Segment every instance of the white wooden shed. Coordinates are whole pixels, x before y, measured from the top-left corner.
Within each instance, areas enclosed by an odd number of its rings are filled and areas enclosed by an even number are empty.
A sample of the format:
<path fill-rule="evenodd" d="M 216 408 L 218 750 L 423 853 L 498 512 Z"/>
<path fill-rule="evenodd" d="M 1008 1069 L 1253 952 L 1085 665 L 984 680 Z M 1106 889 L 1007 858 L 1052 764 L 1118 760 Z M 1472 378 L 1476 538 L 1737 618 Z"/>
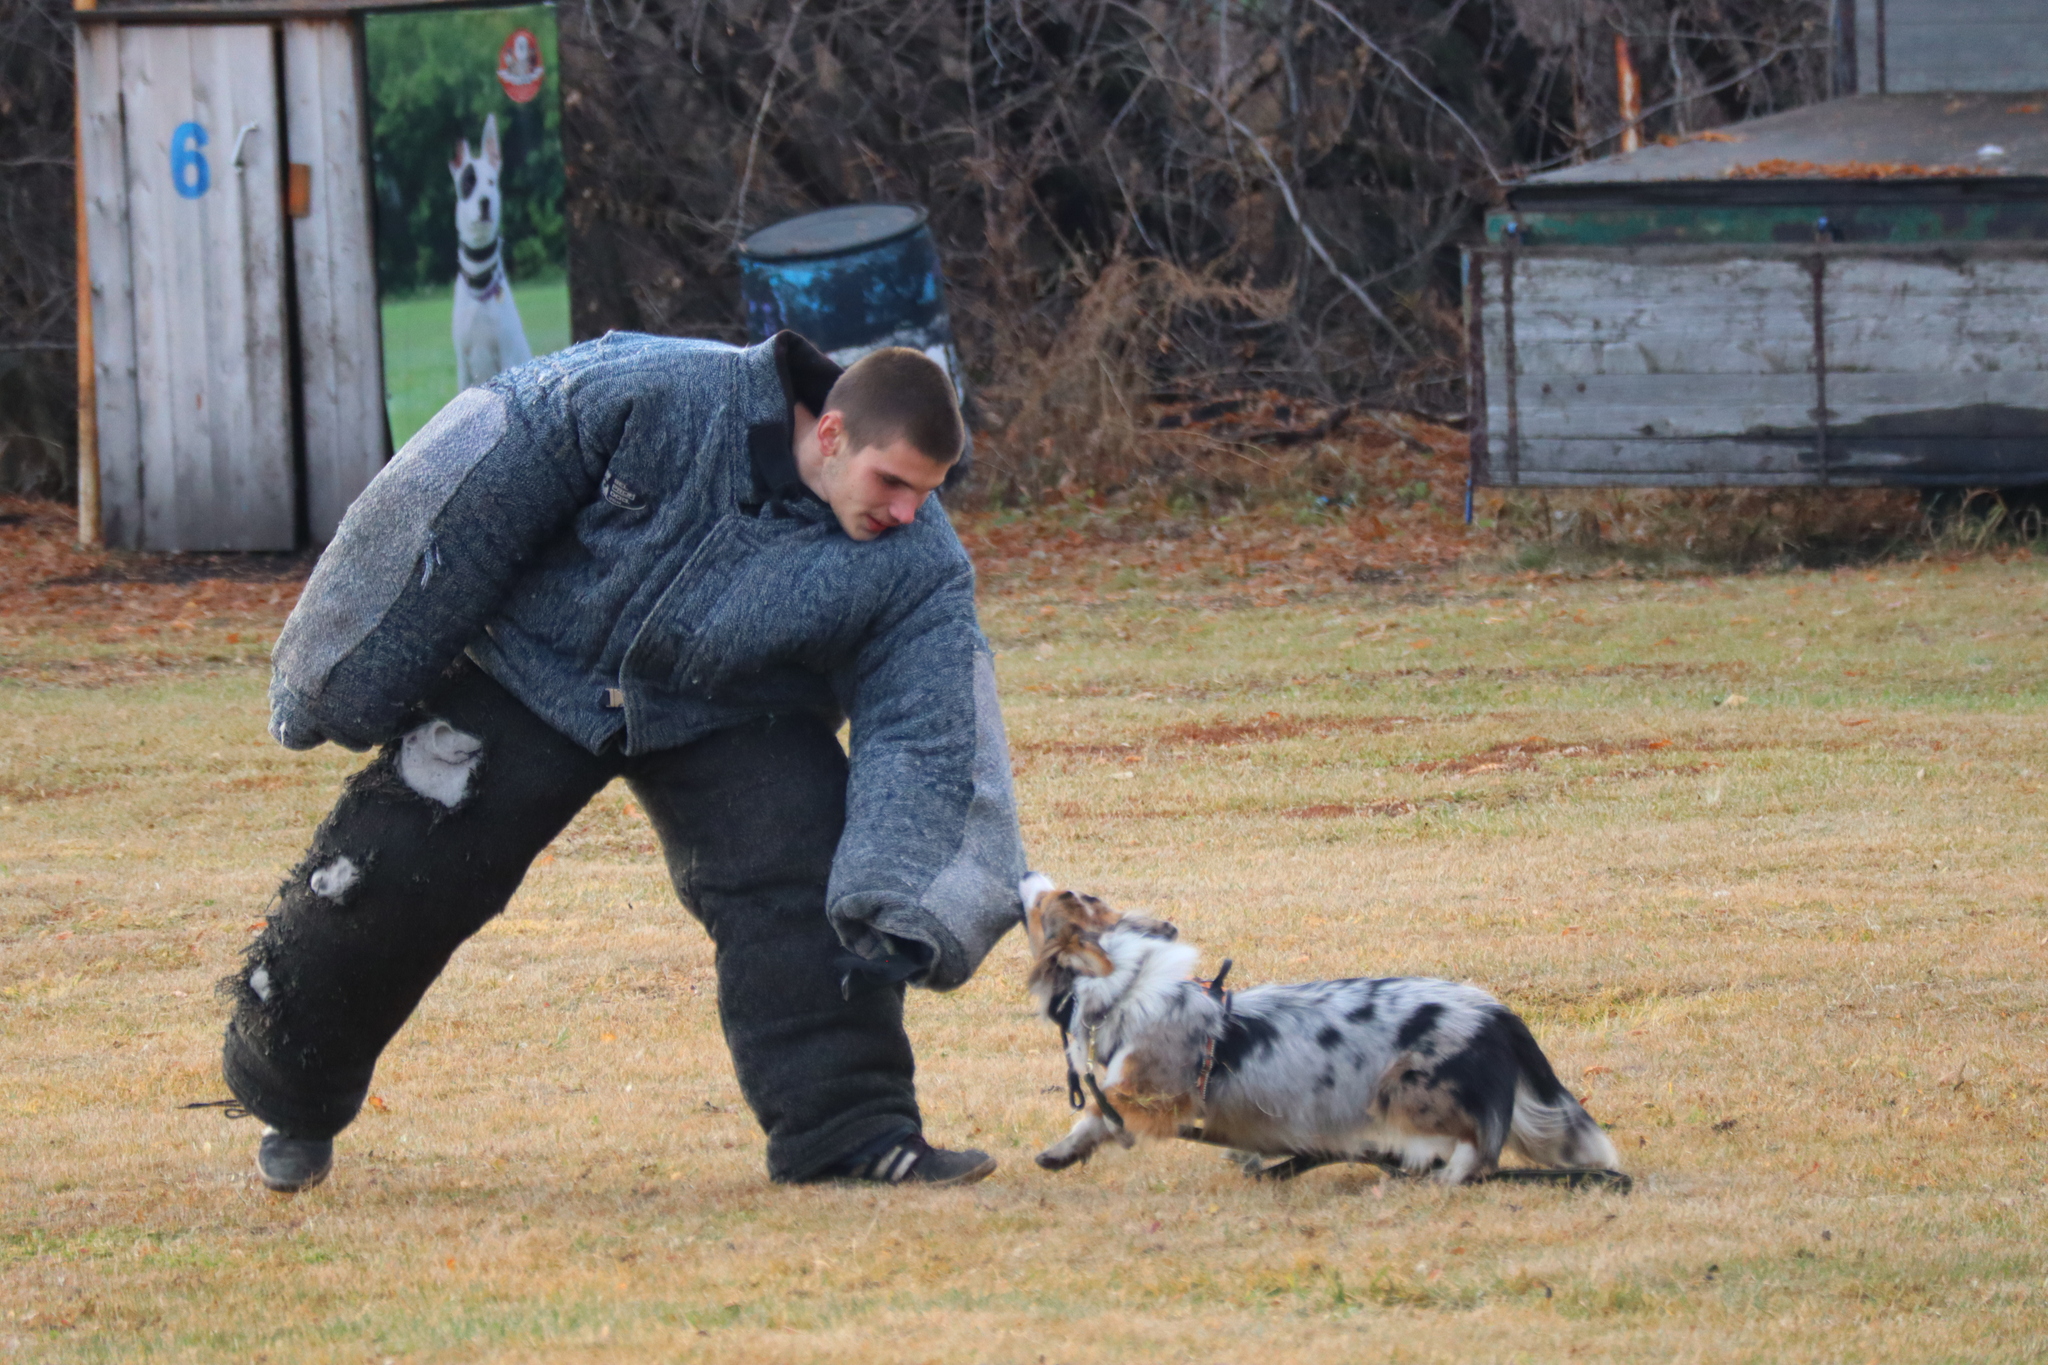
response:
<path fill-rule="evenodd" d="M 81 235 L 81 539 L 115 547 L 154 550 L 284 550 L 330 539 L 342 513 L 389 456 L 373 246 L 361 47 L 354 15 L 374 2 L 222 3 L 109 5 L 77 14 Z"/>
<path fill-rule="evenodd" d="M 1527 178 L 1487 220 L 1486 241 L 1465 251 L 1472 481 L 1477 485 L 1891 485 L 1924 488 L 2048 488 L 2048 37 L 2048 4 L 2040 0 L 1844 0 L 1836 8 L 1838 98 L 1683 140 Z"/>

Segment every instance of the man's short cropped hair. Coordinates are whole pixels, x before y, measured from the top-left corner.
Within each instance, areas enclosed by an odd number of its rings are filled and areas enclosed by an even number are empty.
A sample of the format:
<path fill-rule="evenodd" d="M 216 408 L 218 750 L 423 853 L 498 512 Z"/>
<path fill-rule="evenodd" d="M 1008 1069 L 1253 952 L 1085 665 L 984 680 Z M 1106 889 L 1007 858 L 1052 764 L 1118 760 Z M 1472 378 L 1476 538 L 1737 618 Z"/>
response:
<path fill-rule="evenodd" d="M 944 369 L 922 352 L 906 347 L 885 347 L 860 358 L 839 377 L 828 394 L 824 410 L 840 412 L 850 452 L 890 444 L 901 438 L 936 463 L 952 464 L 962 453 L 966 434 L 956 392 Z"/>

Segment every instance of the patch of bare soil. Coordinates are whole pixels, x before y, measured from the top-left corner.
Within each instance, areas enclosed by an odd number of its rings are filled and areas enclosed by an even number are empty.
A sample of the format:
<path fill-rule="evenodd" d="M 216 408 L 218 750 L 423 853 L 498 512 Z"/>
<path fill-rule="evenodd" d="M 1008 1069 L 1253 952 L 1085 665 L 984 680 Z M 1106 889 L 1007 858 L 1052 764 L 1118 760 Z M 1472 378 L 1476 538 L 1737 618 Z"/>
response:
<path fill-rule="evenodd" d="M 1426 718 L 1410 716 L 1285 716 L 1277 712 L 1268 712 L 1265 716 L 1242 722 L 1187 723 L 1166 728 L 1159 732 L 1158 739 L 1167 743 L 1224 746 L 1247 742 L 1269 742 L 1310 736 L 1319 737 L 1343 731 L 1364 731 L 1370 733 L 1389 733 L 1402 727 L 1426 724 Z"/>
<path fill-rule="evenodd" d="M 1594 741 L 1554 741 L 1538 735 L 1519 741 L 1505 742 L 1459 758 L 1414 764 L 1409 769 L 1414 772 L 1462 775 L 1499 771 L 1524 771 L 1536 768 L 1540 757 L 1608 757 L 1621 754 L 1652 752 L 1671 749 L 1675 741 L 1663 738 L 1622 742 Z"/>
<path fill-rule="evenodd" d="M 83 548 L 77 544 L 75 509 L 42 499 L 0 498 L 0 677 L 89 686 L 144 679 L 168 669 L 241 662 L 266 647 L 296 600 L 315 558 L 314 554 L 156 554 Z"/>

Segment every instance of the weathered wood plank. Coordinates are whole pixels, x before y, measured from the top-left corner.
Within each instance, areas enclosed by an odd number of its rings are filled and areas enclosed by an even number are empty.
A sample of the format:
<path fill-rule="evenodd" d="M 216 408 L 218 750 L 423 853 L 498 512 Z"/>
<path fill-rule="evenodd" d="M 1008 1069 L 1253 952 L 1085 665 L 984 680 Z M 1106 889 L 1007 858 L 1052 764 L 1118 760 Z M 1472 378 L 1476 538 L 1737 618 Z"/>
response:
<path fill-rule="evenodd" d="M 198 358 L 203 358 L 202 399 L 181 450 L 185 458 L 178 521 L 182 547 L 239 548 L 237 532 L 247 521 L 251 491 L 242 472 L 237 437 L 254 426 L 250 374 L 259 362 L 257 355 L 235 355 L 224 342 L 248 334 L 251 305 L 247 267 L 252 243 L 247 240 L 247 174 L 267 146 L 275 156 L 275 131 L 242 106 L 236 72 L 226 67 L 218 28 L 191 30 L 195 106 L 208 114 L 216 148 L 211 190 L 193 203 L 198 213 L 179 216 L 181 258 L 199 262 L 205 288 L 196 298 L 189 291 L 173 332 L 182 324 L 195 329 L 185 333 Z"/>
<path fill-rule="evenodd" d="M 1592 374 L 1572 381 L 1525 375 L 1518 382 L 1520 430 L 1524 436 L 1679 439 L 1736 436 L 1768 430 L 1773 435 L 1812 427 L 1816 385 L 1811 374 L 1760 374 Z"/>
<path fill-rule="evenodd" d="M 2048 259 L 1918 257 L 1890 259 L 1854 258 L 1830 261 L 1827 268 L 1828 363 L 1831 371 L 1953 372 L 2048 371 L 2048 326 L 2043 326 L 2042 301 L 2048 297 Z"/>
<path fill-rule="evenodd" d="M 1931 372 L 1843 374 L 1831 371 L 1828 382 L 1830 425 L 1844 425 L 1898 413 L 1994 407 L 2031 409 L 2048 413 L 2048 373 L 2033 371 L 1959 373 Z M 1960 414 L 1955 434 L 1966 435 L 1979 430 Z"/>
<path fill-rule="evenodd" d="M 284 28 L 289 156 L 312 167 L 311 214 L 293 225 L 301 365 L 301 404 L 306 456 L 306 493 L 310 535 L 319 544 L 330 540 L 348 505 L 383 465 L 386 440 L 366 151 L 362 144 L 353 30 L 344 20 L 289 22 Z"/>
<path fill-rule="evenodd" d="M 123 128 L 118 32 L 113 28 L 79 28 L 77 36 L 77 66 L 81 114 L 80 141 L 84 180 L 92 317 L 93 362 L 100 471 L 101 535 L 109 548 L 138 548 L 141 542 L 142 487 L 136 375 L 136 342 L 129 238 L 126 151 Z"/>
<path fill-rule="evenodd" d="M 1673 442 L 1543 438 L 1523 441 L 1518 484 L 1530 486 L 1784 486 L 1788 485 L 1871 486 L 2038 486 L 2048 482 L 2048 439 L 2039 433 L 2006 439 L 1944 436 L 1830 440 L 1827 476 L 1823 479 L 1811 445 L 1734 441 Z"/>
<path fill-rule="evenodd" d="M 196 408 L 203 396 L 187 376 L 182 383 L 175 371 L 178 357 L 170 329 L 180 303 L 174 292 L 176 276 L 194 267 L 175 258 L 171 223 L 180 198 L 171 183 L 170 149 L 173 134 L 184 121 L 197 121 L 190 97 L 192 83 L 186 30 L 144 30 L 119 29 L 127 147 L 127 192 L 131 245 L 133 308 L 136 321 L 136 384 L 138 404 L 139 481 L 142 492 L 141 547 L 153 549 L 179 549 L 178 414 Z"/>
<path fill-rule="evenodd" d="M 1633 440 L 1606 438 L 1523 438 L 1520 467 L 1524 483 L 1542 474 L 1576 473 L 1605 481 L 1611 476 L 1634 473 L 1707 478 L 1711 481 L 1740 482 L 1758 476 L 1819 479 L 1811 443 L 1717 439 L 1686 441 Z"/>
<path fill-rule="evenodd" d="M 2027 91 L 2048 88 L 2048 15 L 2037 0 L 1884 0 L 1885 89 L 1889 94 L 1946 91 Z M 1878 90 L 1877 0 L 1857 0 L 1858 90 L 1874 93 Z"/>
<path fill-rule="evenodd" d="M 1808 373 L 1812 369 L 1812 281 L 1805 262 L 1785 259 L 1717 260 L 1680 268 L 1634 261 L 1524 256 L 1517 261 L 1514 330 L 1519 372 L 1530 375 Z"/>
<path fill-rule="evenodd" d="M 214 78 L 225 90 L 244 155 L 239 166 L 229 161 L 236 188 L 232 226 L 209 244 L 223 277 L 236 274 L 241 313 L 231 324 L 240 334 L 240 346 L 222 345 L 224 337 L 213 337 L 213 371 L 234 401 L 218 433 L 214 456 L 230 494 L 234 523 L 223 526 L 219 512 L 212 513 L 214 543 L 235 549 L 284 549 L 294 545 L 296 516 L 289 358 L 284 291 L 283 121 L 279 105 L 273 33 L 267 27 L 224 25 L 210 29 Z"/>

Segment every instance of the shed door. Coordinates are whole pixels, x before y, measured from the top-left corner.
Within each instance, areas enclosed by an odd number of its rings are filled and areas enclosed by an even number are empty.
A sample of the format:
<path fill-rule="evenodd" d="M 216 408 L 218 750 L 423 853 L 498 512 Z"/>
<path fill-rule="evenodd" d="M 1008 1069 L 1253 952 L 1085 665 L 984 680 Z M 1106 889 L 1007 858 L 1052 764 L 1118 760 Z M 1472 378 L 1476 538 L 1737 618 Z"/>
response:
<path fill-rule="evenodd" d="M 119 73 L 126 168 L 142 547 L 153 549 L 290 550 L 295 542 L 295 503 L 285 324 L 281 134 L 272 29 L 253 25 L 173 26 L 123 26 L 119 31 Z"/>

